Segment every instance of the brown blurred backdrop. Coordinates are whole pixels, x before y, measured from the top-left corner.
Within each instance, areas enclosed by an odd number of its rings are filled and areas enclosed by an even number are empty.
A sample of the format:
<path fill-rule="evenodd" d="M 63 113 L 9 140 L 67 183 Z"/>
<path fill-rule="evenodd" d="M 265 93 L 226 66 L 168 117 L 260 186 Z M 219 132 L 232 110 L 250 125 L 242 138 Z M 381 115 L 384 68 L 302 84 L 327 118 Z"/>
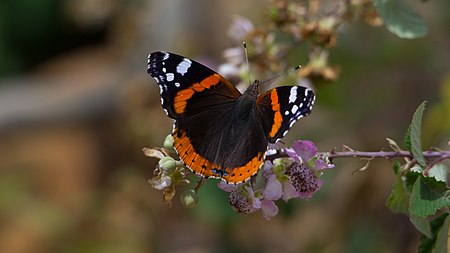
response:
<path fill-rule="evenodd" d="M 249 1 L 155 0 L 151 1 L 87 0 L 43 0 L 39 1 L 15 0 L 1 0 L 0 5 L 0 253 L 55 252 L 165 252 L 186 253 L 219 252 L 416 252 L 419 237 L 407 217 L 390 213 L 384 205 L 394 178 L 389 161 L 374 161 L 364 173 L 351 173 L 365 163 L 351 159 L 337 161 L 336 168 L 326 173 L 324 188 L 309 201 L 292 201 L 281 205 L 281 213 L 271 221 L 265 221 L 259 213 L 243 216 L 234 213 L 227 202 L 227 195 L 216 188 L 214 180 L 210 180 L 200 193 L 200 203 L 197 209 L 183 209 L 177 200 L 171 208 L 163 205 L 161 193 L 147 185 L 157 161 L 143 156 L 141 148 L 160 146 L 173 125 L 161 109 L 158 88 L 146 72 L 147 53 L 159 50 L 173 51 L 216 67 L 223 61 L 221 55 L 224 49 L 233 45 L 225 32 L 235 14 L 245 16 L 258 25 L 267 18 L 268 1 L 253 0 Z M 447 148 L 450 126 L 445 123 L 450 116 L 450 32 L 450 4 L 445 1 L 409 1 L 423 17 L 429 27 L 428 37 L 415 40 L 401 40 L 380 27 L 374 28 L 358 22 L 344 27 L 338 37 L 337 47 L 331 51 L 331 61 L 342 69 L 338 82 L 318 88 L 316 106 L 312 115 L 294 126 L 285 141 L 288 145 L 295 139 L 312 139 L 322 152 L 344 144 L 362 150 L 379 150 L 387 147 L 385 138 L 390 137 L 400 142 L 414 110 L 424 99 L 429 101 L 424 124 L 424 146 Z"/>

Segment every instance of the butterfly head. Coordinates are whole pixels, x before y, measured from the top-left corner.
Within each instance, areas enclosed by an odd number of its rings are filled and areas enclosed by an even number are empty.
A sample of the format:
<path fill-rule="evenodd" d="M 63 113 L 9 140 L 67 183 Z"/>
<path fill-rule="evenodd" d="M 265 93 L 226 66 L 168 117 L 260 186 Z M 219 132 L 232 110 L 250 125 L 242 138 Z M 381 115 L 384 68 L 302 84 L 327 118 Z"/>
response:
<path fill-rule="evenodd" d="M 260 94 L 259 89 L 260 82 L 259 80 L 255 80 L 247 89 L 244 94 L 248 95 L 256 99 L 259 95 Z"/>

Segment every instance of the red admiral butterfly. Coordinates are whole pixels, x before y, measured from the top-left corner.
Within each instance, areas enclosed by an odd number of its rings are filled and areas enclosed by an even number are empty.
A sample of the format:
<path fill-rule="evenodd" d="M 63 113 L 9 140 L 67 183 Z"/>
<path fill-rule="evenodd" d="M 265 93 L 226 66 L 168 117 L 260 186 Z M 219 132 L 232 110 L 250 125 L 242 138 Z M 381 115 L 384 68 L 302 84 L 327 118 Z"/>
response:
<path fill-rule="evenodd" d="M 227 182 L 236 184 L 245 181 L 257 172 L 262 165 L 266 155 L 268 143 L 274 143 L 281 139 L 298 119 L 310 114 L 315 98 L 313 91 L 301 86 L 285 86 L 272 89 L 261 95 L 259 93 L 259 81 L 256 81 L 242 94 L 225 78 L 202 64 L 176 54 L 165 52 L 154 52 L 148 56 L 148 72 L 159 84 L 162 106 L 168 116 L 174 120 L 173 134 L 174 142 L 174 148 L 187 167 L 204 177 L 221 178 Z"/>

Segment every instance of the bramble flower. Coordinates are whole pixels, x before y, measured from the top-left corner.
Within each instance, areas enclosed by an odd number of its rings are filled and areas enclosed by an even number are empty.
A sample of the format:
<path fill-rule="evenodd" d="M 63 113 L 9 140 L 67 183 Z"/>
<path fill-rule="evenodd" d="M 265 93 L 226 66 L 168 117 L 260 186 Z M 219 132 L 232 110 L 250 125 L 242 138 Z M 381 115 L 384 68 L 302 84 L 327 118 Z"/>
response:
<path fill-rule="evenodd" d="M 220 189 L 230 193 L 228 200 L 230 204 L 235 211 L 242 214 L 246 214 L 255 212 L 261 209 L 264 218 L 269 220 L 278 214 L 278 208 L 273 200 L 268 199 L 260 194 L 255 193 L 255 190 L 253 189 L 246 183 L 238 185 L 228 184 L 222 181 L 217 184 Z"/>
<path fill-rule="evenodd" d="M 260 209 L 261 207 L 261 201 L 259 198 L 255 197 L 255 195 L 253 191 L 249 186 L 245 186 L 244 188 L 238 189 L 231 192 L 228 199 L 231 205 L 235 211 L 242 214 L 246 214 L 254 212 Z"/>
<path fill-rule="evenodd" d="M 303 164 L 299 164 L 295 163 L 287 170 L 287 174 L 289 175 L 290 181 L 296 190 L 300 199 L 308 199 L 312 197 L 312 195 L 322 187 L 323 183 L 322 179 L 318 179 L 313 170 Z"/>
<path fill-rule="evenodd" d="M 288 168 L 286 172 L 289 177 L 291 183 L 298 193 L 299 198 L 306 199 L 311 198 L 313 194 L 321 188 L 323 184 L 322 180 L 318 178 L 320 175 L 322 170 L 335 167 L 334 165 L 326 163 L 324 160 L 314 157 L 317 152 L 317 148 L 312 141 L 302 141 L 298 140 L 293 145 L 291 149 L 285 149 L 286 153 L 293 159 L 297 161 Z"/>
<path fill-rule="evenodd" d="M 292 148 L 288 149 L 285 150 L 288 155 L 296 161 L 299 162 L 308 162 L 317 152 L 317 148 L 313 142 L 308 140 L 303 141 L 299 140 L 297 140 L 292 146 Z"/>
<path fill-rule="evenodd" d="M 317 152 L 317 148 L 312 141 L 296 141 L 292 147 L 284 150 L 290 159 L 284 158 L 279 158 L 275 159 L 273 165 L 270 161 L 266 161 L 263 174 L 266 184 L 263 193 L 265 199 L 273 201 L 277 200 L 281 198 L 286 202 L 290 199 L 295 198 L 307 199 L 312 197 L 313 194 L 320 189 L 323 184 L 322 180 L 318 178 L 320 176 L 321 170 L 334 167 L 328 164 L 322 159 L 314 158 Z"/>
<path fill-rule="evenodd" d="M 298 197 L 298 193 L 290 181 L 288 176 L 286 174 L 286 167 L 290 166 L 291 162 L 284 158 L 274 160 L 275 165 L 270 162 L 271 161 L 266 161 L 263 174 L 265 179 L 266 184 L 263 193 L 266 199 L 274 201 L 282 198 L 286 203 L 289 199 Z"/>

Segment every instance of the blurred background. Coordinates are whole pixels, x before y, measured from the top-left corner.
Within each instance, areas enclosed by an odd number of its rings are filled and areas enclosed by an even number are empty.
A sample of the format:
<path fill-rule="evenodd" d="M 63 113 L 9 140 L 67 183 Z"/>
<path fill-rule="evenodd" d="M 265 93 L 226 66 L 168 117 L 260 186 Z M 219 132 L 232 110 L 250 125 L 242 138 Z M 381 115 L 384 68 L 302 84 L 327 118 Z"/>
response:
<path fill-rule="evenodd" d="M 280 203 L 281 213 L 271 221 L 264 220 L 259 213 L 243 216 L 233 212 L 227 201 L 227 194 L 216 188 L 216 180 L 211 180 L 201 189 L 199 207 L 185 210 L 176 200 L 171 208 L 163 205 L 161 192 L 150 188 L 147 180 L 151 177 L 157 161 L 142 154 L 142 147 L 161 146 L 166 135 L 171 132 L 172 124 L 161 109 L 158 86 L 146 73 L 148 53 L 159 50 L 173 51 L 200 61 L 216 69 L 223 62 L 222 51 L 236 45 L 225 35 L 234 15 L 241 15 L 253 21 L 256 26 L 266 19 L 270 1 L 137 0 L 133 1 L 107 0 L 40 0 L 1 0 L 0 5 L 0 252 L 174 252 L 178 253 L 235 252 L 417 252 L 419 236 L 407 217 L 390 213 L 384 204 L 394 179 L 390 161 L 373 161 L 366 172 L 352 173 L 365 163 L 354 159 L 336 160 L 336 168 L 328 171 L 324 177 L 325 185 L 311 200 Z M 424 121 L 423 145 L 448 149 L 450 109 L 450 17 L 448 1 L 408 1 L 423 17 L 429 28 L 429 34 L 422 39 L 408 40 L 399 39 L 382 27 L 374 27 L 358 22 L 344 26 L 338 35 L 336 47 L 331 50 L 330 62 L 340 68 L 338 81 L 317 88 L 317 101 L 312 115 L 297 123 L 284 141 L 289 145 L 296 139 L 311 139 L 318 145 L 320 151 L 327 151 L 345 144 L 359 150 L 374 151 L 388 148 L 385 138 L 389 137 L 401 142 L 414 110 L 424 99 L 429 101 Z M 308 55 L 306 50 L 298 53 Z"/>

